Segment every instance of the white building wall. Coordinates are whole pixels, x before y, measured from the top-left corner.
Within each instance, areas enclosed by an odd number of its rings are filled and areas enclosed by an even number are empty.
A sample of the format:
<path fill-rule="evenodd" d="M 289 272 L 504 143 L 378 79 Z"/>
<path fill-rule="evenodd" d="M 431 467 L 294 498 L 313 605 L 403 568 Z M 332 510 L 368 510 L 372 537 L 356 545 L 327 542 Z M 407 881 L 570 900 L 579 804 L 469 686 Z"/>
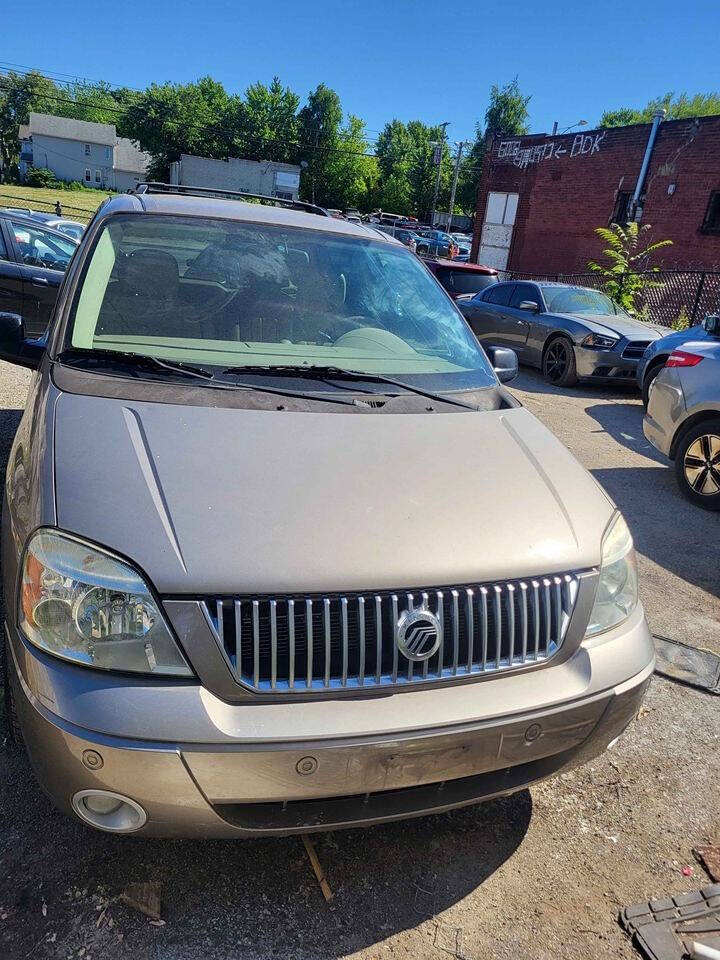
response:
<path fill-rule="evenodd" d="M 88 156 L 84 143 L 78 141 L 38 134 L 32 134 L 33 167 L 46 167 L 54 173 L 57 179 L 65 181 L 80 181 L 91 187 L 107 188 L 112 186 L 113 176 L 112 168 L 113 162 L 113 147 L 104 144 L 90 143 Z M 90 170 L 90 181 L 86 177 L 86 170 Z M 99 171 L 100 181 L 96 180 Z"/>
<path fill-rule="evenodd" d="M 300 166 L 271 162 L 260 162 L 232 157 L 226 161 L 189 155 L 182 155 L 180 162 L 172 165 L 173 169 L 171 178 L 183 185 L 197 186 L 270 196 L 274 196 L 279 193 L 297 199 L 299 191 Z"/>

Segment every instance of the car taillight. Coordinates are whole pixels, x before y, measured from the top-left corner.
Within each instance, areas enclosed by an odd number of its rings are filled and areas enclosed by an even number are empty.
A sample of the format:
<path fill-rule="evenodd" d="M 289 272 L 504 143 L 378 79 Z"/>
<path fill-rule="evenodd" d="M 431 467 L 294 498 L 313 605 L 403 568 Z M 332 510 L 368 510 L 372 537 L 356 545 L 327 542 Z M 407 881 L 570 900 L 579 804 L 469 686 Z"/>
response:
<path fill-rule="evenodd" d="M 697 365 L 704 359 L 703 356 L 680 350 L 675 350 L 669 357 L 666 363 L 666 367 L 691 367 Z"/>

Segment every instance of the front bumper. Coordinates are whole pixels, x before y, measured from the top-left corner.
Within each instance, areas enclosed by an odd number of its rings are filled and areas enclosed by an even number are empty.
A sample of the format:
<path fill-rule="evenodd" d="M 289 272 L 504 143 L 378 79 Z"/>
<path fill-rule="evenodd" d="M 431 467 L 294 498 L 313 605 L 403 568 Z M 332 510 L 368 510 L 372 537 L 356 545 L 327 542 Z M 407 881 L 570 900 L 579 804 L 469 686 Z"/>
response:
<path fill-rule="evenodd" d="M 90 708 L 114 699 L 87 696 L 89 729 L 54 713 L 52 697 L 43 687 L 44 657 L 22 645 L 9 674 L 28 752 L 39 782 L 59 808 L 74 816 L 71 799 L 79 790 L 109 790 L 131 798 L 144 808 L 148 818 L 139 833 L 157 836 L 238 837 L 287 834 L 363 825 L 443 811 L 514 791 L 587 760 L 604 750 L 636 715 L 654 666 L 654 649 L 640 608 L 622 628 L 581 646 L 566 663 L 542 671 L 467 685 L 466 690 L 493 703 L 492 714 L 483 715 L 482 704 L 477 703 L 475 720 L 397 732 L 334 736 L 331 721 L 323 734 L 301 739 L 307 704 L 279 704 L 262 707 L 298 719 L 287 724 L 283 741 L 258 737 L 257 707 L 253 704 L 215 705 L 205 689 L 194 685 L 175 686 L 173 695 L 189 704 L 199 693 L 215 733 L 229 724 L 228 711 L 243 724 L 244 736 L 192 739 L 198 732 L 197 718 L 183 730 L 182 711 L 178 714 L 176 737 L 170 742 L 96 732 L 110 721 Z M 376 717 L 391 698 L 311 705 L 331 715 L 333 708 Z M 495 704 L 504 683 L 525 703 L 522 709 L 503 714 Z M 87 750 L 99 755 L 103 765 L 89 769 Z M 543 702 L 538 691 L 554 687 L 553 702 Z M 426 690 L 415 693 L 429 704 L 438 692 Z M 108 690 L 108 676 L 97 677 L 98 691 Z M 152 685 L 146 686 L 147 695 L 162 703 Z"/>
<path fill-rule="evenodd" d="M 609 350 L 587 348 L 579 345 L 575 346 L 577 373 L 578 377 L 609 382 L 616 381 L 622 381 L 637 382 L 637 369 L 641 358 L 628 358 L 623 356 L 623 352 L 628 346 L 628 341 L 621 341 L 616 348 Z"/>

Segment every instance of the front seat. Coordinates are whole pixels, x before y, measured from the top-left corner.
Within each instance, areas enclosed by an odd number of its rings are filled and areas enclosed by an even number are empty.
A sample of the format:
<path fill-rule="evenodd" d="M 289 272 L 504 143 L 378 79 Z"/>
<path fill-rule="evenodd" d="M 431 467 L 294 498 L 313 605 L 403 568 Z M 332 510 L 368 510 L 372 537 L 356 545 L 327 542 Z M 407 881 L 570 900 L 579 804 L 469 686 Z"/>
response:
<path fill-rule="evenodd" d="M 178 318 L 179 298 L 179 271 L 177 261 L 170 253 L 140 247 L 125 259 L 114 280 L 109 286 L 103 303 L 97 329 L 97 333 L 124 333 L 144 335 L 187 335 L 186 324 Z"/>

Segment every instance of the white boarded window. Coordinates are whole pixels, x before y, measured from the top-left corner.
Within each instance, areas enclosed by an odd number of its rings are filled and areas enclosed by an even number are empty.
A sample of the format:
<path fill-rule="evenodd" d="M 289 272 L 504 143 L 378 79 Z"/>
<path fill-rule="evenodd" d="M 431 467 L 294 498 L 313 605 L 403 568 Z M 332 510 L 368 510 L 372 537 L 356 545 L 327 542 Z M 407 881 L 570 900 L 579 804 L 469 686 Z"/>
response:
<path fill-rule="evenodd" d="M 488 197 L 486 211 L 485 223 L 490 224 L 503 225 L 514 226 L 519 197 L 518 193 L 489 192 Z"/>

